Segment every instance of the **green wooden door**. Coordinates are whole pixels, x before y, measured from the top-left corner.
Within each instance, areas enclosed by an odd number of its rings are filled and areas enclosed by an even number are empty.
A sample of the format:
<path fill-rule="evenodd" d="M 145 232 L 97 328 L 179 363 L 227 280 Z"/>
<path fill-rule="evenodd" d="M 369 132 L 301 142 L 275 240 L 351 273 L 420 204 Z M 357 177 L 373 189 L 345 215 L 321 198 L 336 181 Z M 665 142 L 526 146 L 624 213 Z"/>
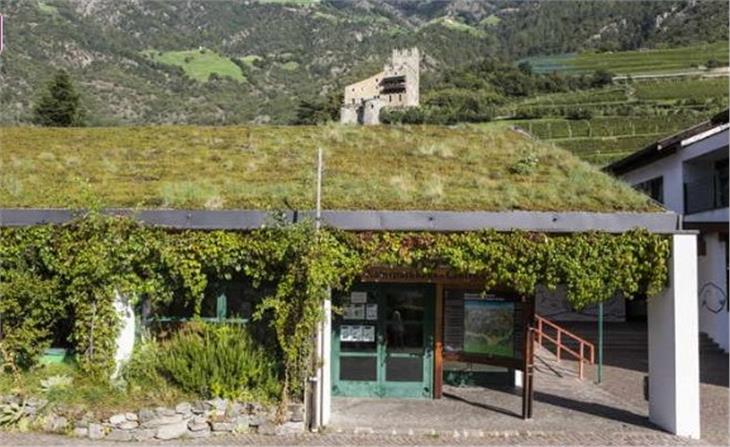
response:
<path fill-rule="evenodd" d="M 353 293 L 346 296 L 343 303 L 344 315 L 334 316 L 332 351 L 333 366 L 332 371 L 333 395 L 368 397 L 394 397 L 427 398 L 432 396 L 433 372 L 433 357 L 434 287 L 430 285 L 406 284 L 362 284 L 353 288 Z"/>

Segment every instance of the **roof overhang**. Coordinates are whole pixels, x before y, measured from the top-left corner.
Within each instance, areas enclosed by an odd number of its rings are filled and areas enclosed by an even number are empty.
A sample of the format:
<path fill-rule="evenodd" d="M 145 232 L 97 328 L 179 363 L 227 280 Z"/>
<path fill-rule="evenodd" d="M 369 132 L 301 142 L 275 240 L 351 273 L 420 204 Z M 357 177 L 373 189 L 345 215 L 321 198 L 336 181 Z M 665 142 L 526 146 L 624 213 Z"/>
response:
<path fill-rule="evenodd" d="M 507 211 L 503 212 L 410 211 L 327 210 L 322 212 L 322 225 L 349 231 L 413 231 L 462 232 L 489 229 L 500 231 L 516 230 L 555 233 L 570 233 L 596 231 L 619 233 L 642 227 L 652 233 L 682 233 L 680 216 L 671 212 L 643 213 L 619 212 L 611 213 Z M 205 230 L 251 230 L 275 223 L 274 212 L 251 210 L 213 210 L 109 209 L 103 212 L 109 215 L 130 216 L 147 225 L 163 227 L 180 230 L 188 229 Z M 66 223 L 81 215 L 78 211 L 67 209 L 6 209 L 0 209 L 0 227 L 14 227 Z M 295 222 L 316 217 L 314 211 L 289 211 L 280 216 L 284 222 Z"/>
<path fill-rule="evenodd" d="M 631 154 L 624 158 L 616 161 L 603 168 L 604 171 L 614 175 L 619 176 L 634 170 L 675 153 L 682 148 L 715 134 L 724 130 L 728 129 L 728 110 L 717 114 L 709 120 L 703 122 L 675 134 L 652 143 L 640 150 Z"/>

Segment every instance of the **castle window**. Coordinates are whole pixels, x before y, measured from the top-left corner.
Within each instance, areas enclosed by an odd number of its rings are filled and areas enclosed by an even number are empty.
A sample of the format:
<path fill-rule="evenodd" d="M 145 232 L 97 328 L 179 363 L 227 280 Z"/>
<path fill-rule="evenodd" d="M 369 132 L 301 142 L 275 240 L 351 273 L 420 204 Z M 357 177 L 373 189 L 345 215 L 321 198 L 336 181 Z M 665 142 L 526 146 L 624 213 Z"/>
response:
<path fill-rule="evenodd" d="M 400 93 L 398 96 L 398 100 L 401 101 L 402 99 L 402 97 Z"/>

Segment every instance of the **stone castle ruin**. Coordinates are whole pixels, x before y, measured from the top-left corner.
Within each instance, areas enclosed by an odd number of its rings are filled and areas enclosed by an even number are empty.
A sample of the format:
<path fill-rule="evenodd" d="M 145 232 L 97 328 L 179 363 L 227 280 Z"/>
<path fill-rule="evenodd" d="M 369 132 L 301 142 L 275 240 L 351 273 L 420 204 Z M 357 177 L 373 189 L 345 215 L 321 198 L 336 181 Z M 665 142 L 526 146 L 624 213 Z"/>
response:
<path fill-rule="evenodd" d="M 340 122 L 344 124 L 380 124 L 379 116 L 382 108 L 402 108 L 415 107 L 419 105 L 419 98 L 420 54 L 418 48 L 409 49 L 394 49 L 389 62 L 385 64 L 382 71 L 368 78 L 347 86 L 344 93 L 344 101 L 340 115 Z"/>

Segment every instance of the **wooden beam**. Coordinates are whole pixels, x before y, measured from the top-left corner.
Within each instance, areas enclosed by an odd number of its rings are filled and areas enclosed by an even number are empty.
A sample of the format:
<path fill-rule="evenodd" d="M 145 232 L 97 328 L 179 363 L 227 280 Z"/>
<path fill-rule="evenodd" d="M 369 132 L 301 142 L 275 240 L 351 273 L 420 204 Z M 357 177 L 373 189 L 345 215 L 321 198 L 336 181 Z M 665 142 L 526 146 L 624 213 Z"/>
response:
<path fill-rule="evenodd" d="M 434 398 L 439 399 L 442 397 L 443 382 L 443 348 L 444 302 L 444 288 L 443 283 L 436 283 L 435 324 L 435 334 L 434 357 Z"/>

